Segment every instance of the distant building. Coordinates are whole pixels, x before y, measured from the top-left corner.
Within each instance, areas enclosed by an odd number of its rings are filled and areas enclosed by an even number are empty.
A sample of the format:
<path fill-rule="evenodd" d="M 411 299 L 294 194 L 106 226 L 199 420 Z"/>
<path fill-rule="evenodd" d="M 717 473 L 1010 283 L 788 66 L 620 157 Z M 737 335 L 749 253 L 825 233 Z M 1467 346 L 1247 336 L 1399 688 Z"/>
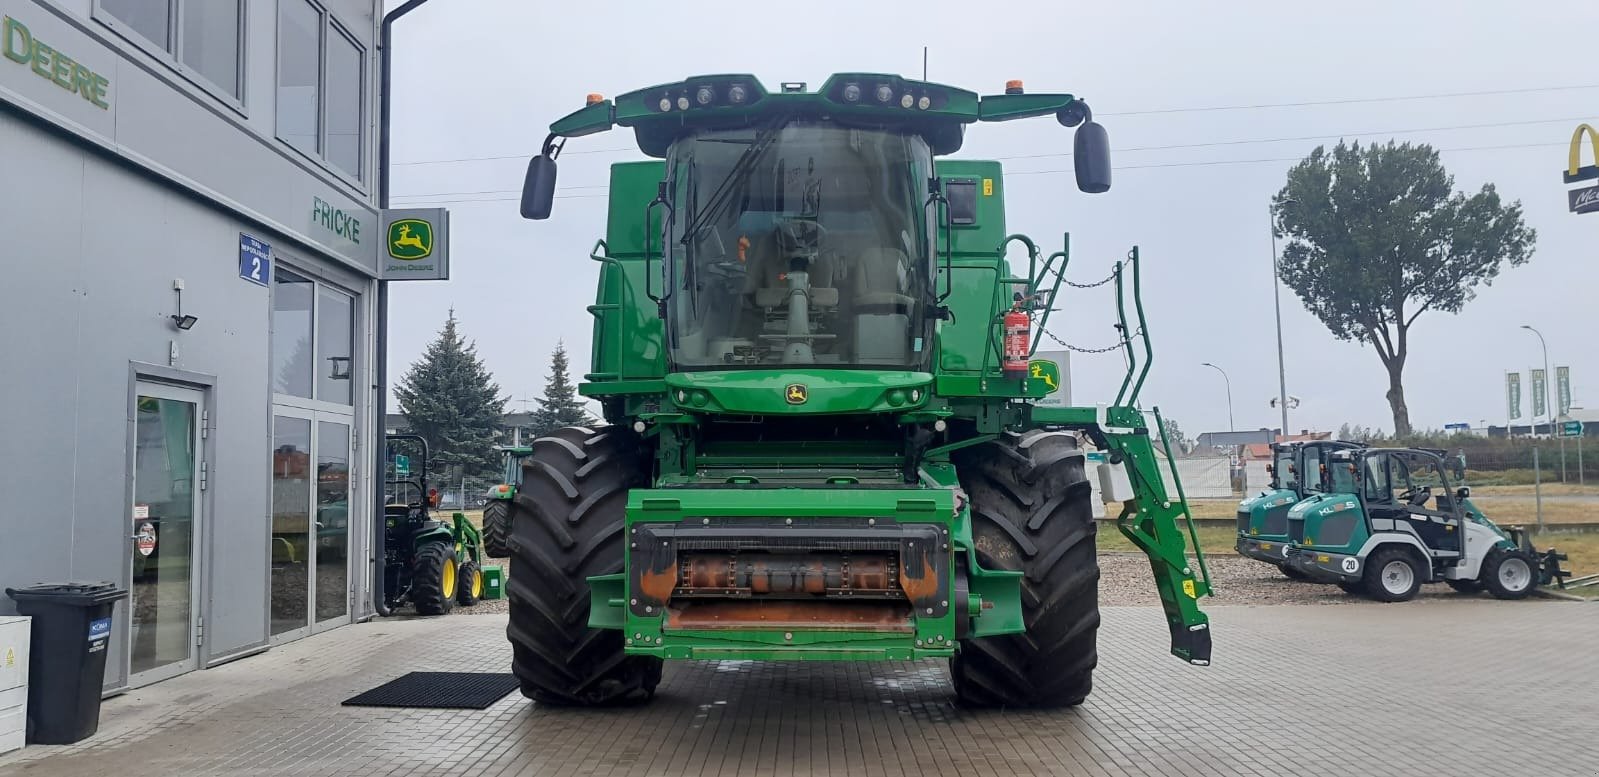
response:
<path fill-rule="evenodd" d="M 501 435 L 501 443 L 508 445 L 527 445 L 533 437 L 533 428 L 536 421 L 534 413 L 524 411 L 503 414 L 498 425 Z M 410 428 L 403 414 L 389 413 L 386 417 L 385 427 L 388 434 L 400 434 L 409 432 Z"/>

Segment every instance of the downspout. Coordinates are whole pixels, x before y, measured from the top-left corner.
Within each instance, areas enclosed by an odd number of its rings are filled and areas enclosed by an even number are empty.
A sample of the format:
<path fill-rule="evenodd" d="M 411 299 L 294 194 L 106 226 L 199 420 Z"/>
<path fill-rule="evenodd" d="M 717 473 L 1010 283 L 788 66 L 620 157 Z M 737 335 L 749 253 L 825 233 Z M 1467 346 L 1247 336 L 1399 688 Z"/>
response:
<path fill-rule="evenodd" d="M 385 549 L 386 530 L 384 488 L 381 479 L 386 470 L 387 364 L 388 282 L 379 279 L 377 291 L 377 319 L 374 366 L 377 389 L 375 413 L 379 442 L 372 446 L 374 482 L 374 516 L 372 524 L 372 602 L 374 610 L 379 616 L 389 616 L 391 612 L 385 603 Z M 380 112 L 378 132 L 378 193 L 380 209 L 387 210 L 390 206 L 390 171 L 391 163 L 390 122 L 391 114 L 392 24 L 428 0 L 408 0 L 383 16 L 380 35 Z"/>

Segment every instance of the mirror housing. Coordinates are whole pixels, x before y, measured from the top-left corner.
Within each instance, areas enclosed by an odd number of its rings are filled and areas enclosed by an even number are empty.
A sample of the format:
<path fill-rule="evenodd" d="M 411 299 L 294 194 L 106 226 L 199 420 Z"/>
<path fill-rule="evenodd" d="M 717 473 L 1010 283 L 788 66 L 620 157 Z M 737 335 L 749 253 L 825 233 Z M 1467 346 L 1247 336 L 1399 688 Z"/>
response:
<path fill-rule="evenodd" d="M 521 200 L 520 212 L 523 218 L 534 220 L 543 220 L 549 218 L 552 208 L 557 176 L 557 167 L 554 159 L 546 153 L 542 153 L 530 160 L 525 177 Z"/>
<path fill-rule="evenodd" d="M 1463 486 L 1457 489 L 1456 494 L 1457 499 L 1467 499 L 1470 495 L 1470 487 Z"/>
<path fill-rule="evenodd" d="M 1088 120 L 1075 130 L 1073 158 L 1077 185 L 1081 192 L 1096 194 L 1108 191 L 1111 186 L 1111 164 L 1108 134 L 1103 126 L 1092 120 Z"/>

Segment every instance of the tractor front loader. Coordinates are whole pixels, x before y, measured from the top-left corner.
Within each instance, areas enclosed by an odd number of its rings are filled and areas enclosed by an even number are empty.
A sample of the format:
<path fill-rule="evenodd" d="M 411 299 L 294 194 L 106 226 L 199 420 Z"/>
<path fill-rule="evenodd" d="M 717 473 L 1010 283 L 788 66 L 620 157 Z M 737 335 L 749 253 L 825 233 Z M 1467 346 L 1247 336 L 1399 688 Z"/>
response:
<path fill-rule="evenodd" d="M 1207 619 L 1196 603 L 1210 589 L 1182 496 L 1164 492 L 1150 419 L 1136 404 L 1152 355 L 1139 294 L 1137 249 L 1115 267 L 1120 343 L 1131 363 L 1116 401 L 1095 407 L 1047 408 L 1034 404 L 1057 386 L 1030 356 L 1059 299 L 1069 248 L 1045 255 L 1032 239 L 1005 231 L 1004 174 L 998 162 L 940 159 L 960 148 L 968 124 L 1050 116 L 1074 130 L 1078 188 L 1096 194 L 1110 188 L 1108 138 L 1083 101 L 1068 94 L 1027 94 L 1017 81 L 995 96 L 885 74 L 845 73 L 814 90 L 795 82 L 770 92 L 751 75 L 704 75 L 602 99 L 554 123 L 542 153 L 529 164 L 522 205 L 524 217 L 547 219 L 555 194 L 556 159 L 568 139 L 628 127 L 647 160 L 611 167 L 607 234 L 590 253 L 599 270 L 590 369 L 579 391 L 601 402 L 606 426 L 562 429 L 532 442 L 510 509 L 509 639 L 524 694 L 546 703 L 601 706 L 650 698 L 666 659 L 845 660 L 949 659 L 957 698 L 972 705 L 1049 707 L 1078 704 L 1089 694 L 1097 658 L 1098 576 L 1089 477 L 1121 508 L 1115 526 L 1149 557 L 1178 658 L 1208 664 L 1211 644 Z M 1091 472 L 1085 464 L 1089 445 L 1108 454 Z"/>

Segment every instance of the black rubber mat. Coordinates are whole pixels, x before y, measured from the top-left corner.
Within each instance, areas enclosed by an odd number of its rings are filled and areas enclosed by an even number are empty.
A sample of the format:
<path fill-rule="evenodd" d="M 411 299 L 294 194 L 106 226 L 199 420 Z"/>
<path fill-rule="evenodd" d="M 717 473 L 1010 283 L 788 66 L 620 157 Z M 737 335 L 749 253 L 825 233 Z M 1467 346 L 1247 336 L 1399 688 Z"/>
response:
<path fill-rule="evenodd" d="M 510 673 L 412 672 L 342 702 L 344 706 L 402 707 L 450 709 L 485 709 L 520 686 L 517 679 Z"/>

